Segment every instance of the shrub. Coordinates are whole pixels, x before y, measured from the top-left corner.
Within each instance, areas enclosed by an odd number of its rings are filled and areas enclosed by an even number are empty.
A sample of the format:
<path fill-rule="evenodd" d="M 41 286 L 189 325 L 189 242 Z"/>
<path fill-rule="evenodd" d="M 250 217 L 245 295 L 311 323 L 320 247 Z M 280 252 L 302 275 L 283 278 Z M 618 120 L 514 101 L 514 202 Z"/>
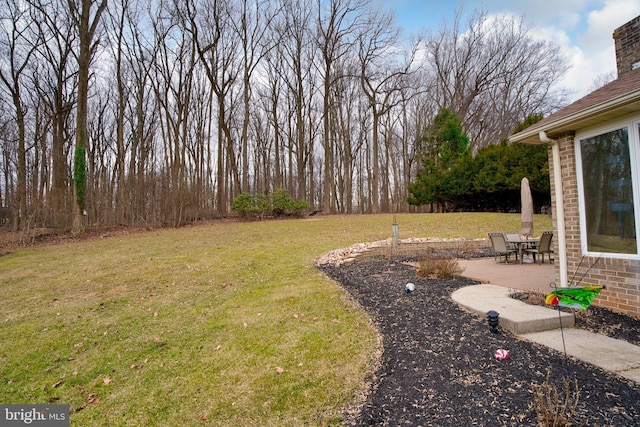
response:
<path fill-rule="evenodd" d="M 419 259 L 417 272 L 419 277 L 426 277 L 449 278 L 459 275 L 463 270 L 459 265 L 457 259 L 436 255 L 438 254 L 429 254 Z"/>
<path fill-rule="evenodd" d="M 294 210 L 294 214 L 299 215 L 301 215 L 301 213 L 309 208 L 309 203 L 305 200 L 296 200 L 293 204 L 292 209 Z"/>
<path fill-rule="evenodd" d="M 271 198 L 272 211 L 275 216 L 280 216 L 284 215 L 287 211 L 293 207 L 295 201 L 289 194 L 287 190 L 283 189 L 278 189 L 272 193 Z"/>
<path fill-rule="evenodd" d="M 287 215 L 300 216 L 304 210 L 308 209 L 309 205 L 307 201 L 303 200 L 296 200 L 291 197 L 286 189 L 277 189 L 271 196 L 272 212 L 274 216 L 280 216 Z"/>
<path fill-rule="evenodd" d="M 242 193 L 235 197 L 232 202 L 232 210 L 239 212 L 242 217 L 245 217 L 249 214 L 260 214 L 260 217 L 263 217 L 265 212 L 269 209 L 268 199 L 263 195 L 253 195 L 245 193 Z"/>
<path fill-rule="evenodd" d="M 306 201 L 293 199 L 285 189 L 278 189 L 268 196 L 260 194 L 256 195 L 245 193 L 240 194 L 233 199 L 232 206 L 232 210 L 239 212 L 242 217 L 246 217 L 249 213 L 259 214 L 262 219 L 268 213 L 274 216 L 292 215 L 296 216 L 300 216 L 305 209 L 308 209 L 309 205 Z"/>
<path fill-rule="evenodd" d="M 576 410 L 579 402 L 579 390 L 577 380 L 573 382 L 574 388 L 569 380 L 563 378 L 563 388 L 562 392 L 558 391 L 557 387 L 551 383 L 550 379 L 551 375 L 549 371 L 543 384 L 533 384 L 534 404 L 538 422 L 540 426 L 547 427 L 552 426 L 557 427 L 561 427 L 577 425 L 586 425 L 576 418 L 578 418 Z"/>

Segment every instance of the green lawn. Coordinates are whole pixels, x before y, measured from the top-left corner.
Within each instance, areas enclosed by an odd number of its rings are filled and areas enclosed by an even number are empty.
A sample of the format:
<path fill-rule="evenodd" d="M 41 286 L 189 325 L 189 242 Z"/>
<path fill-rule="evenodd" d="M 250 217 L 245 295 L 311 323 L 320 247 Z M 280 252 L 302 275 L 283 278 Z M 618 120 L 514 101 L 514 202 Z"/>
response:
<path fill-rule="evenodd" d="M 71 405 L 71 425 L 173 426 L 212 425 L 230 426 L 267 425 L 340 425 L 342 409 L 356 398 L 379 342 L 367 316 L 355 308 L 341 289 L 315 269 L 312 261 L 327 251 L 356 243 L 386 239 L 390 236 L 393 215 L 320 217 L 309 219 L 241 223 L 224 221 L 194 226 L 13 251 L 0 259 L 0 403 L 65 403 Z M 519 230 L 519 214 L 422 214 L 397 216 L 401 237 L 484 237 L 489 230 Z M 536 234 L 551 227 L 550 217 L 536 216 Z"/>

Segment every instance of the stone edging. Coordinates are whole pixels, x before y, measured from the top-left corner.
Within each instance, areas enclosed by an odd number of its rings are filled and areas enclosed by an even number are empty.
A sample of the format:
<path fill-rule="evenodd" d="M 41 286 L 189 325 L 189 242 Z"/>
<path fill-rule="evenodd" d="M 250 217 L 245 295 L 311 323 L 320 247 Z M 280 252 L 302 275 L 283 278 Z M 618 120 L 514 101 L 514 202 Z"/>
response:
<path fill-rule="evenodd" d="M 315 264 L 319 266 L 330 264 L 337 266 L 344 264 L 349 265 L 358 260 L 374 257 L 383 256 L 390 257 L 396 255 L 418 255 L 432 251 L 446 250 L 464 253 L 481 250 L 490 250 L 491 246 L 490 242 L 487 238 L 477 239 L 463 239 L 414 238 L 404 239 L 399 241 L 397 246 L 393 248 L 391 239 L 366 243 L 358 243 L 346 248 L 337 249 L 329 252 L 316 259 Z"/>

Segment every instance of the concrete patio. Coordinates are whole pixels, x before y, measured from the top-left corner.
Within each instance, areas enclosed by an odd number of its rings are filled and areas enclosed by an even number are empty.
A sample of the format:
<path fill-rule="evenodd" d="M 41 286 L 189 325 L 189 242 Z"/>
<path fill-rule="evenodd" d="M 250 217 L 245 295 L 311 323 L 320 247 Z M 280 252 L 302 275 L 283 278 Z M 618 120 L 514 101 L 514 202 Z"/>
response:
<path fill-rule="evenodd" d="M 461 275 L 483 283 L 490 283 L 494 285 L 502 286 L 515 289 L 528 290 L 539 290 L 546 292 L 551 291 L 550 284 L 556 282 L 556 274 L 554 269 L 554 265 L 547 262 L 543 264 L 527 262 L 521 264 L 514 262 L 507 263 L 495 261 L 493 258 L 482 258 L 480 259 L 460 260 L 459 264 L 464 270 Z"/>

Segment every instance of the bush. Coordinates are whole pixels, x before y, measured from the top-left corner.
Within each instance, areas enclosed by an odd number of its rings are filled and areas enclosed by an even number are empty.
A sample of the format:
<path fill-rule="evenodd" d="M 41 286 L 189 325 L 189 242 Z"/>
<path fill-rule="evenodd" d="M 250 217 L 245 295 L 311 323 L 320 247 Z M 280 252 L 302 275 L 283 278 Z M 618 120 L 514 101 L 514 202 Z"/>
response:
<path fill-rule="evenodd" d="M 232 210 L 239 212 L 242 217 L 246 217 L 249 214 L 259 214 L 260 217 L 264 217 L 265 212 L 269 209 L 269 204 L 267 198 L 263 195 L 254 195 L 243 193 L 234 198 L 232 204 Z"/>
<path fill-rule="evenodd" d="M 579 390 L 577 381 L 574 381 L 573 388 L 570 381 L 566 379 L 563 380 L 563 390 L 559 391 L 551 382 L 551 375 L 548 371 L 544 384 L 533 384 L 534 404 L 539 425 L 545 427 L 561 427 L 577 425 L 586 425 L 578 419 L 577 410 L 579 399 Z"/>
<path fill-rule="evenodd" d="M 450 257 L 439 256 L 436 254 L 429 254 L 420 259 L 419 258 L 417 273 L 419 277 L 423 277 L 450 278 L 459 275 L 463 270 L 459 265 L 458 260 Z"/>
<path fill-rule="evenodd" d="M 239 212 L 241 216 L 245 217 L 250 213 L 256 214 L 260 213 L 261 219 L 268 213 L 275 217 L 287 215 L 301 216 L 303 211 L 308 209 L 309 205 L 306 201 L 293 199 L 285 189 L 278 189 L 268 196 L 262 195 L 254 195 L 243 193 L 233 199 L 232 210 Z"/>
<path fill-rule="evenodd" d="M 303 200 L 295 200 L 291 208 L 293 212 L 291 213 L 295 216 L 302 216 L 303 212 L 307 210 L 309 208 L 309 204 L 307 201 Z"/>
<path fill-rule="evenodd" d="M 271 205 L 272 211 L 275 216 L 281 216 L 285 214 L 287 210 L 293 207 L 295 201 L 289 194 L 287 190 L 283 189 L 277 189 L 271 196 Z"/>

